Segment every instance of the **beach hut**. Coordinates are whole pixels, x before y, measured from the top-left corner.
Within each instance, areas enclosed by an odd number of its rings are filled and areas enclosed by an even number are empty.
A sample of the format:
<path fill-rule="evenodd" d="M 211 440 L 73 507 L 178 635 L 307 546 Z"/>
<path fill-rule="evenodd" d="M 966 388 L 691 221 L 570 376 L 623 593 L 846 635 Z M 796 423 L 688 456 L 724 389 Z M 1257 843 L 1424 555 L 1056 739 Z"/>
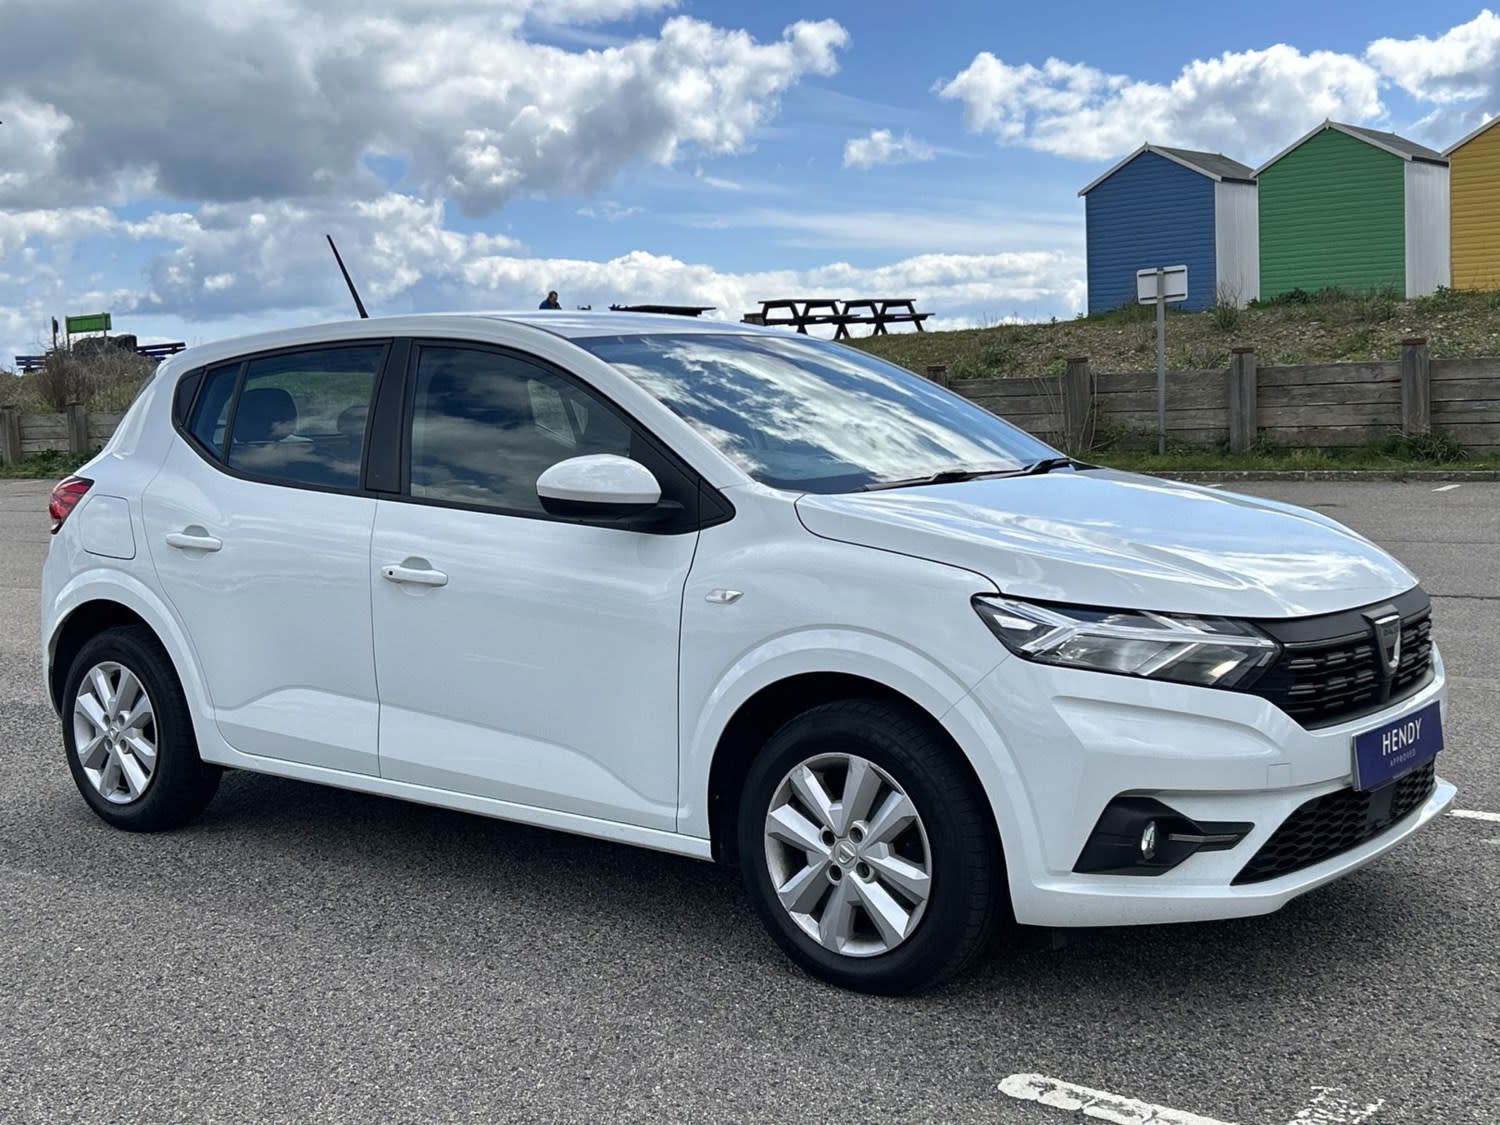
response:
<path fill-rule="evenodd" d="M 1392 289 L 1406 297 L 1428 294 L 1449 283 L 1449 163 L 1440 153 L 1392 133 L 1326 121 L 1257 169 L 1260 254 L 1260 296 L 1267 299 L 1297 289 L 1309 292 L 1334 287 L 1358 291 Z"/>
<path fill-rule="evenodd" d="M 1500 118 L 1494 118 L 1447 149 L 1442 155 L 1449 161 L 1450 189 L 1450 256 L 1451 284 L 1454 289 L 1500 290 L 1500 131 L 1493 127 L 1500 123 Z"/>
<path fill-rule="evenodd" d="M 1187 264 L 1189 295 L 1181 307 L 1200 310 L 1212 304 L 1221 292 L 1238 305 L 1256 296 L 1259 287 L 1256 192 L 1252 168 L 1221 154 L 1145 144 L 1081 190 L 1086 209 L 1088 308 L 1090 315 L 1136 301 L 1136 271 L 1161 266 Z"/>

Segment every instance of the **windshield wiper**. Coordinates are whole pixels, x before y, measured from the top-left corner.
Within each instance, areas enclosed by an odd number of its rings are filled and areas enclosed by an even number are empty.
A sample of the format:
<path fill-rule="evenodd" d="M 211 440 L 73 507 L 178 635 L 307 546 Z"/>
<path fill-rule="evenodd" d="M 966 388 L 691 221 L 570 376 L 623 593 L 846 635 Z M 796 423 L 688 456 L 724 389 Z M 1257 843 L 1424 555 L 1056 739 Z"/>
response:
<path fill-rule="evenodd" d="M 1090 469 L 1098 467 L 1064 456 L 1043 459 L 1016 469 L 947 469 L 919 477 L 874 481 L 859 487 L 856 491 L 871 491 L 961 482 L 973 480 L 1045 474 L 1058 469 L 1071 467 L 1079 470 Z"/>
<path fill-rule="evenodd" d="M 888 480 L 877 480 L 861 486 L 855 491 L 871 491 L 936 484 L 952 483 L 972 480 L 1016 475 L 1019 470 L 1009 469 L 946 469 L 931 474 L 918 477 Z"/>
<path fill-rule="evenodd" d="M 1079 470 L 1091 469 L 1097 467 L 1066 456 L 1040 459 L 1018 471 L 1015 475 L 1042 475 L 1063 468 L 1073 468 Z"/>

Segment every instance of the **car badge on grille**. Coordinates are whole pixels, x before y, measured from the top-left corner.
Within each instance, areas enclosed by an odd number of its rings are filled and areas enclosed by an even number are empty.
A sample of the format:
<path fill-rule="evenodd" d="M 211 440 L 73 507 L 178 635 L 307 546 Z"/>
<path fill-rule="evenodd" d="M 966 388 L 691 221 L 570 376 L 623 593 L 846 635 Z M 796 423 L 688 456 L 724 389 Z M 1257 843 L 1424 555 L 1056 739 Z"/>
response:
<path fill-rule="evenodd" d="M 1392 676 L 1399 668 L 1401 652 L 1401 620 L 1399 615 L 1394 612 L 1382 616 L 1370 618 L 1378 650 L 1387 674 Z"/>

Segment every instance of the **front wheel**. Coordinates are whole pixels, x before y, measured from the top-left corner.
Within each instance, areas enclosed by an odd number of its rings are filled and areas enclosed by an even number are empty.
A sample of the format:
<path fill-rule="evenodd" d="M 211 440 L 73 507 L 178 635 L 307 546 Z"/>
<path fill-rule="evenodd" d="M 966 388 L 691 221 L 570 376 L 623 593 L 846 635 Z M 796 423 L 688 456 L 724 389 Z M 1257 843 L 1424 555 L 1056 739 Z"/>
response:
<path fill-rule="evenodd" d="M 106 629 L 83 645 L 70 668 L 63 693 L 62 723 L 69 767 L 80 793 L 96 814 L 114 826 L 133 831 L 156 831 L 179 827 L 196 818 L 214 794 L 222 771 L 200 760 L 186 699 L 169 658 L 149 629 L 139 625 Z"/>
<path fill-rule="evenodd" d="M 742 796 L 738 827 L 740 860 L 747 888 L 772 936 L 797 963 L 814 975 L 841 986 L 879 993 L 906 993 L 926 988 L 967 966 L 985 948 L 1007 909 L 1002 864 L 992 821 L 976 783 L 951 746 L 913 711 L 879 701 L 849 700 L 819 706 L 788 722 L 772 737 L 751 767 Z"/>

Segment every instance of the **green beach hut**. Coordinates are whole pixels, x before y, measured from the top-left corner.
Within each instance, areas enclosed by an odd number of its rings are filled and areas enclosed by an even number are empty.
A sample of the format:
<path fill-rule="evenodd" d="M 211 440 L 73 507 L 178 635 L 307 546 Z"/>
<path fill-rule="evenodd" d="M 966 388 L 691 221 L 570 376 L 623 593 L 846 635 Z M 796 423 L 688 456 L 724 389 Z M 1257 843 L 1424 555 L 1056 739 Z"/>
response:
<path fill-rule="evenodd" d="M 1392 133 L 1326 121 L 1257 169 L 1260 255 L 1260 297 L 1265 300 L 1298 288 L 1308 292 L 1334 287 L 1360 291 L 1390 288 L 1407 297 L 1425 295 L 1449 283 L 1449 163 L 1440 153 Z"/>

